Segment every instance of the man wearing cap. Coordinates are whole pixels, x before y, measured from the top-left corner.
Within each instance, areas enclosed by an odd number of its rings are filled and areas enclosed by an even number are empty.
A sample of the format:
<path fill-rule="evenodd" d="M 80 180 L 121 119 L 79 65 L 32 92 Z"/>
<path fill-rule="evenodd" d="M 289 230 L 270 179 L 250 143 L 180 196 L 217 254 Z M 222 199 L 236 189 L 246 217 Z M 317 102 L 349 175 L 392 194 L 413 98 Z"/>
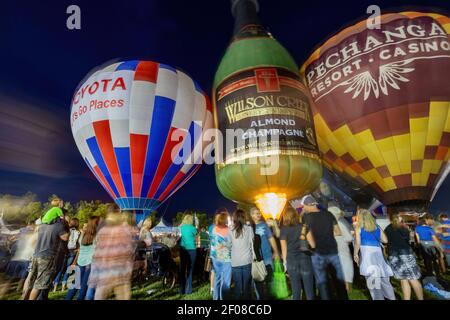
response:
<path fill-rule="evenodd" d="M 309 195 L 302 198 L 302 209 L 305 213 L 303 218 L 306 224 L 311 231 L 316 243 L 315 253 L 312 256 L 312 260 L 316 281 L 320 294 L 322 300 L 330 300 L 330 295 L 327 283 L 328 279 L 327 269 L 329 265 L 332 265 L 336 272 L 337 281 L 336 286 L 338 299 L 343 300 L 348 299 L 347 292 L 345 286 L 345 279 L 338 252 L 337 243 L 334 236 L 340 236 L 341 232 L 336 219 L 331 212 L 324 209 L 325 206 L 321 205 L 313 196 Z"/>

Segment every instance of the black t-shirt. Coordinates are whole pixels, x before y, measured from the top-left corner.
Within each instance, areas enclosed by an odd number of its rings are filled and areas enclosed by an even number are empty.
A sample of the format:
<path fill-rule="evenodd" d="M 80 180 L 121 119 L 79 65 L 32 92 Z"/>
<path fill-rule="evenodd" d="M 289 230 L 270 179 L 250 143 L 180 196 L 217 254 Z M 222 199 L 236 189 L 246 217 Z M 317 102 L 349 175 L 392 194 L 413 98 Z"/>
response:
<path fill-rule="evenodd" d="M 61 236 L 68 233 L 68 229 L 63 223 L 58 221 L 52 224 L 42 224 L 39 226 L 38 237 L 34 257 L 56 257 L 62 241 L 60 237 Z"/>
<path fill-rule="evenodd" d="M 329 212 L 325 210 L 320 210 L 320 212 L 316 212 L 310 213 L 305 214 L 303 218 L 308 227 L 311 231 L 315 241 L 316 245 L 315 251 L 319 254 L 324 255 L 336 254 L 338 253 L 336 241 L 334 237 L 334 225 L 337 225 L 337 221 L 333 215 Z"/>
<path fill-rule="evenodd" d="M 300 256 L 301 255 L 300 246 L 300 239 L 302 224 L 298 224 L 294 226 L 285 226 L 281 228 L 280 233 L 280 240 L 285 240 L 287 245 L 287 259 L 290 260 L 291 258 L 295 258 Z"/>
<path fill-rule="evenodd" d="M 262 261 L 263 260 L 262 249 L 262 243 L 260 235 L 256 234 L 256 228 L 255 224 L 252 224 L 253 231 L 254 235 L 253 242 L 253 249 L 255 253 L 257 262 L 258 261 Z"/>
<path fill-rule="evenodd" d="M 404 227 L 394 228 L 391 224 L 386 227 L 384 231 L 388 239 L 388 251 L 389 255 L 404 254 L 411 254 L 412 250 L 409 244 L 409 230 Z"/>

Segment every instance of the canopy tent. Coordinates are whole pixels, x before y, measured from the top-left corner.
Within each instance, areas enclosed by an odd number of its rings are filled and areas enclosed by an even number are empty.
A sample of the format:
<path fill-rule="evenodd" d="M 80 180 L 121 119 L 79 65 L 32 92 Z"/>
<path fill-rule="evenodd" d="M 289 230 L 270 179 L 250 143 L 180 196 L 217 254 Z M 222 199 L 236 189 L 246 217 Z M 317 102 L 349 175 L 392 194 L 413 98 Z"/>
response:
<path fill-rule="evenodd" d="M 179 234 L 179 228 L 175 227 L 172 226 L 164 222 L 164 221 L 161 217 L 161 220 L 155 227 L 150 230 L 152 234 L 154 242 L 159 242 L 164 244 L 171 248 L 175 247 L 177 243 L 177 241 L 180 235 Z"/>
<path fill-rule="evenodd" d="M 172 233 L 178 233 L 179 231 L 180 230 L 176 227 L 166 224 L 162 218 L 159 223 L 149 231 L 153 232 L 151 233 L 153 234 Z"/>

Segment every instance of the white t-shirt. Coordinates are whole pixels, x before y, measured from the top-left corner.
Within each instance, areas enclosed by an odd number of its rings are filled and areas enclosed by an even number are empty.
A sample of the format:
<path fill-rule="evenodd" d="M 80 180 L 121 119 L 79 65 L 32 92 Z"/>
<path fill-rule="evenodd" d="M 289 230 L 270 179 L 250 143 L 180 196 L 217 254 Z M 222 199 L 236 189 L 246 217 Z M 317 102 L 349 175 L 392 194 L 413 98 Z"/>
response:
<path fill-rule="evenodd" d="M 73 250 L 77 248 L 78 244 L 78 242 L 81 232 L 78 230 L 74 229 L 70 229 L 70 234 L 68 242 L 68 248 L 69 250 Z"/>

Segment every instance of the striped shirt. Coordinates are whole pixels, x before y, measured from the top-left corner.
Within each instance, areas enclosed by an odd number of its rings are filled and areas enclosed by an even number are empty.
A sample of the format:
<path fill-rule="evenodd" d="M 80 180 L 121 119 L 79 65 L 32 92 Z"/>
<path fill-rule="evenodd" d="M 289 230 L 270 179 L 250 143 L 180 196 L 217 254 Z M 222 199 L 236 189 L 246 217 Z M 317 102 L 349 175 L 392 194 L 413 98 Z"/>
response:
<path fill-rule="evenodd" d="M 96 244 L 92 262 L 91 274 L 89 280 L 89 286 L 103 286 L 107 285 L 116 286 L 129 283 L 131 279 L 134 255 L 136 245 L 129 226 L 124 225 L 117 226 L 105 226 L 99 231 L 96 237 Z"/>

